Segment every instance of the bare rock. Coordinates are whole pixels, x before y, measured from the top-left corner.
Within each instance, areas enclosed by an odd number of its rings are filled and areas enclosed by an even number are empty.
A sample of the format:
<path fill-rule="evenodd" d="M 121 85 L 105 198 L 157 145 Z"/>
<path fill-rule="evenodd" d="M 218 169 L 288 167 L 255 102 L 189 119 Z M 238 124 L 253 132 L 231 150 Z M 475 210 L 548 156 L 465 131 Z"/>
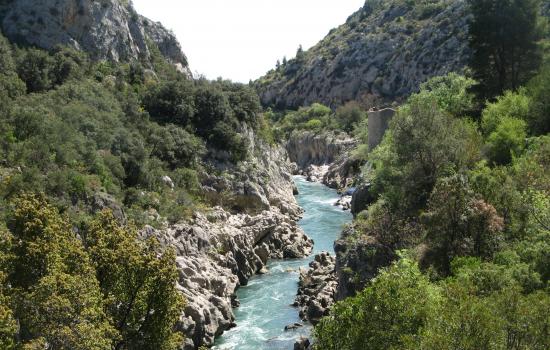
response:
<path fill-rule="evenodd" d="M 289 216 L 281 213 L 278 209 L 274 208 L 256 215 L 240 214 L 230 214 L 218 206 L 209 215 L 197 214 L 191 222 L 177 225 L 163 230 L 158 230 L 148 227 L 142 232 L 143 237 L 154 236 L 165 246 L 173 247 L 176 251 L 179 276 L 178 287 L 186 298 L 187 304 L 178 328 L 184 333 L 187 339 L 191 339 L 194 348 L 204 345 L 212 345 L 215 338 L 236 325 L 232 308 L 239 305 L 234 294 L 238 287 L 247 284 L 250 277 L 255 274 L 265 272 L 265 265 L 269 258 L 302 258 L 311 253 L 313 243 Z"/>
<path fill-rule="evenodd" d="M 310 322 L 315 325 L 319 322 L 322 317 L 328 315 L 331 307 L 334 303 L 336 290 L 338 284 L 335 269 L 335 258 L 325 251 L 315 256 L 314 260 L 310 263 L 308 271 L 300 270 L 300 278 L 299 287 L 295 303 L 299 308 L 299 314 L 302 319 Z"/>
<path fill-rule="evenodd" d="M 13 0 L 7 5 L 1 26 L 5 35 L 11 40 L 20 44 L 30 44 L 49 50 L 58 45 L 66 45 L 75 49 L 85 51 L 95 60 L 129 61 L 136 60 L 151 62 L 151 49 L 148 45 L 148 39 L 155 44 L 168 61 L 176 65 L 184 73 L 190 75 L 187 60 L 174 34 L 166 29 L 160 24 L 149 20 L 137 14 L 131 4 L 126 1 L 118 0 L 95 1 L 91 0 Z"/>

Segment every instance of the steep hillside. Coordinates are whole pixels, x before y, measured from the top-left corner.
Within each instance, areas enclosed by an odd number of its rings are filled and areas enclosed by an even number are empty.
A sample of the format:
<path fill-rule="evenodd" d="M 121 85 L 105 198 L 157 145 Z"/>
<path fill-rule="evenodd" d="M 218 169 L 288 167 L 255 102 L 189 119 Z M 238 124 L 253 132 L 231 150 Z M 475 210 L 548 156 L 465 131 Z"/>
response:
<path fill-rule="evenodd" d="M 306 52 L 298 52 L 297 57 L 281 65 L 256 81 L 255 85 L 264 104 L 284 108 L 293 108 L 318 102 L 334 107 L 348 101 L 373 95 L 392 100 L 399 99 L 417 90 L 420 84 L 433 76 L 443 75 L 449 72 L 463 70 L 469 55 L 467 40 L 467 27 L 468 17 L 464 0 L 429 0 L 417 1 L 395 0 L 367 0 L 364 7 L 349 17 L 346 23 L 330 32 L 323 40 Z"/>
<path fill-rule="evenodd" d="M 7 4 L 0 7 L 1 28 L 6 36 L 11 40 L 15 42 L 34 45 L 44 49 L 51 49 L 58 45 L 63 45 L 87 52 L 94 60 L 106 59 L 118 62 L 138 59 L 146 63 L 151 63 L 151 45 L 156 45 L 165 58 L 173 64 L 177 66 L 180 71 L 190 73 L 186 58 L 181 49 L 180 45 L 174 35 L 159 23 L 151 21 L 137 14 L 130 3 L 126 0 L 104 0 L 100 1 L 86 0 L 81 1 L 73 0 L 49 0 L 43 1 L 21 0 L 7 0 Z"/>

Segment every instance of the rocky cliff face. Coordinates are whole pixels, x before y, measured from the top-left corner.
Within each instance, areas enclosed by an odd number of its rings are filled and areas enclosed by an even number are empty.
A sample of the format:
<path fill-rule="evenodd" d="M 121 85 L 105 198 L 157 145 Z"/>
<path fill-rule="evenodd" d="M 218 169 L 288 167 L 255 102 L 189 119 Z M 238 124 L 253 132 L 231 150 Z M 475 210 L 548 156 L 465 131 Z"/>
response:
<path fill-rule="evenodd" d="M 351 16 L 345 24 L 333 30 L 317 45 L 277 68 L 254 82 L 264 104 L 284 108 L 293 108 L 318 102 L 331 106 L 336 106 L 350 100 L 358 100 L 368 95 L 376 95 L 392 101 L 407 96 L 418 89 L 419 85 L 431 77 L 454 71 L 461 71 L 465 66 L 470 53 L 467 41 L 467 24 L 469 18 L 464 0 L 414 1 L 386 0 L 367 0 L 364 7 Z"/>
<path fill-rule="evenodd" d="M 319 134 L 307 131 L 293 133 L 287 143 L 286 147 L 290 161 L 298 165 L 294 172 L 304 175 L 311 181 L 318 181 L 332 188 L 338 189 L 342 189 L 351 185 L 353 181 L 353 177 L 359 172 L 360 164 L 351 157 L 350 153 L 357 145 L 357 141 L 344 133 L 336 134 L 329 132 Z"/>
<path fill-rule="evenodd" d="M 57 45 L 66 45 L 86 52 L 94 59 L 120 61 L 140 60 L 146 63 L 151 59 L 151 44 L 155 44 L 166 59 L 175 65 L 183 72 L 190 74 L 186 58 L 174 34 L 166 29 L 160 24 L 149 20 L 136 13 L 131 4 L 124 0 L 104 0 L 100 1 L 88 0 L 9 0 L 0 10 L 2 31 L 11 41 L 20 43 L 33 45 L 45 49 L 51 49 Z"/>

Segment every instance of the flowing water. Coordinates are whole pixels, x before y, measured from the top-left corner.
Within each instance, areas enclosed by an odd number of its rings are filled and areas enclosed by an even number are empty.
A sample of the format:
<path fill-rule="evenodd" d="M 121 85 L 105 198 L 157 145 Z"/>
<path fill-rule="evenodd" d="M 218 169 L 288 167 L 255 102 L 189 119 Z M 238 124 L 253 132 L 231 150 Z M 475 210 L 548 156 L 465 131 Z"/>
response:
<path fill-rule="evenodd" d="M 343 225 L 351 221 L 351 214 L 333 205 L 339 197 L 336 192 L 320 184 L 307 182 L 303 177 L 295 177 L 295 181 L 299 191 L 297 198 L 298 203 L 305 211 L 303 219 L 298 223 L 314 241 L 314 253 L 307 259 L 279 261 L 272 261 L 267 265 L 269 273 L 251 278 L 247 286 L 241 288 L 236 292 L 241 303 L 239 308 L 235 309 L 236 322 L 238 326 L 224 333 L 217 341 L 214 350 L 291 350 L 296 339 L 302 335 L 309 336 L 312 327 L 307 325 L 294 331 L 284 331 L 285 326 L 300 321 L 297 309 L 291 306 L 296 295 L 299 277 L 298 268 L 307 267 L 314 255 L 322 251 L 328 251 L 333 253 L 333 243 L 341 232 Z"/>

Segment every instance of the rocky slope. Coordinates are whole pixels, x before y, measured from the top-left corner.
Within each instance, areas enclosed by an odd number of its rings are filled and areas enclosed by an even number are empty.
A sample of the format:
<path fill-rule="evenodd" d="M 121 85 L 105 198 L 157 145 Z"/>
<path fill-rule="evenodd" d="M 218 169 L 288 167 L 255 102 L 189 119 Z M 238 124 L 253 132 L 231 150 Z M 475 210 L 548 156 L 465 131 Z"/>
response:
<path fill-rule="evenodd" d="M 350 17 L 345 24 L 333 30 L 314 47 L 270 72 L 254 83 L 264 104 L 281 108 L 293 108 L 318 102 L 334 107 L 350 100 L 359 100 L 369 95 L 375 95 L 391 101 L 398 100 L 417 90 L 420 84 L 432 76 L 443 75 L 452 71 L 462 71 L 470 54 L 467 42 L 467 28 L 468 16 L 464 0 L 405 1 L 401 0 L 367 0 L 364 6 Z"/>
<path fill-rule="evenodd" d="M 338 284 L 336 276 L 335 265 L 335 258 L 326 252 L 322 252 L 314 257 L 314 261 L 311 262 L 308 270 L 300 270 L 300 274 L 299 287 L 295 303 L 300 309 L 299 314 L 301 319 L 309 321 L 314 325 L 318 323 L 322 317 L 327 316 L 330 308 L 335 302 L 335 296 Z"/>
<path fill-rule="evenodd" d="M 58 45 L 65 45 L 87 52 L 93 59 L 100 60 L 126 61 L 139 60 L 147 64 L 151 62 L 151 44 L 156 45 L 164 57 L 181 71 L 190 74 L 186 58 L 174 34 L 166 29 L 161 24 L 149 20 L 136 13 L 131 4 L 125 0 L 104 0 L 100 1 L 88 0 L 8 0 L 5 4 L 0 6 L 0 17 L 2 32 L 13 42 L 32 45 L 45 49 L 51 49 Z"/>

